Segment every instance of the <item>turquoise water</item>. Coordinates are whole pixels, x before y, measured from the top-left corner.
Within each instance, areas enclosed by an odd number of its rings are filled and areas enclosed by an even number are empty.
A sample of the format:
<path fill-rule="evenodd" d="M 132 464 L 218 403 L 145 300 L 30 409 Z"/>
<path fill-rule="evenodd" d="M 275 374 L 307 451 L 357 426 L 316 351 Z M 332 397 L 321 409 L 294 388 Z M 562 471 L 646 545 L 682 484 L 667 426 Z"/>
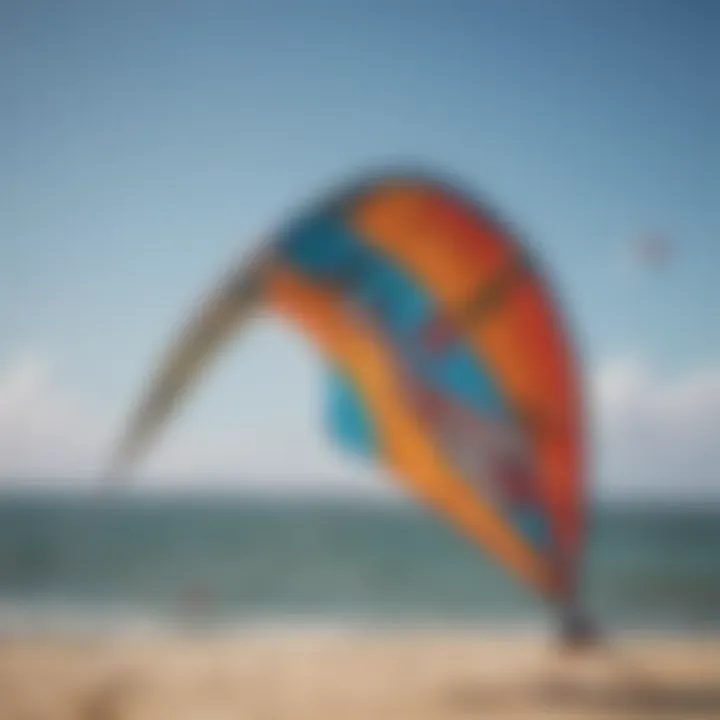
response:
<path fill-rule="evenodd" d="M 285 618 L 325 621 L 418 622 L 480 622 L 520 627 L 546 622 L 547 609 L 469 544 L 424 509 L 410 504 L 373 504 L 366 501 L 311 500 L 284 502 L 238 497 L 129 497 L 107 500 L 68 494 L 61 496 L 0 496 L 0 615 L 5 618 L 48 616 L 62 612 L 84 617 L 123 616 L 177 620 L 200 614 L 223 622 Z M 586 593 L 590 606 L 604 625 L 651 630 L 720 630 L 720 509 L 691 509 L 608 507 L 598 509 L 593 520 L 588 559 Z"/>

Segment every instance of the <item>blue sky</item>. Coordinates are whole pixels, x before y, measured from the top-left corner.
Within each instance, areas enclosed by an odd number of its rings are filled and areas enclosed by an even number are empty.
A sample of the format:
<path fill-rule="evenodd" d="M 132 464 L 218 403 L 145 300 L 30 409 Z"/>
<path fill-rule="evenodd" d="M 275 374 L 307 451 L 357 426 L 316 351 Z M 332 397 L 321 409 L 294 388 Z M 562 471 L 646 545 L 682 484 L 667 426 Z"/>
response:
<path fill-rule="evenodd" d="M 187 309 L 228 263 L 292 210 L 344 177 L 390 162 L 413 161 L 451 173 L 498 207 L 538 250 L 567 305 L 591 374 L 606 361 L 637 357 L 660 376 L 687 378 L 720 367 L 720 290 L 714 276 L 720 260 L 720 42 L 720 6 L 713 0 L 544 0 L 265 2 L 51 2 L 4 1 L 0 8 L 0 364 L 25 351 L 55 367 L 55 380 L 116 424 L 131 405 L 145 375 Z M 289 427 L 314 417 L 320 371 L 302 343 L 273 325 L 258 328 L 220 364 L 186 415 L 185 429 L 247 427 L 259 415 Z M 661 272 L 626 267 L 623 254 L 635 238 L 654 230 L 672 239 L 675 260 Z"/>

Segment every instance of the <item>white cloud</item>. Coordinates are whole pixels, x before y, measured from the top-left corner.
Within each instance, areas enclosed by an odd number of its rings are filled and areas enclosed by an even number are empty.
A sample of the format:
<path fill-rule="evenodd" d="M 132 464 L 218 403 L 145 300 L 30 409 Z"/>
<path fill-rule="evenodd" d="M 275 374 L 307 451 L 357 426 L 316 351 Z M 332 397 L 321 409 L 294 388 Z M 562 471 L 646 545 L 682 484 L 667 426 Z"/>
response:
<path fill-rule="evenodd" d="M 600 492 L 705 495 L 720 496 L 720 369 L 697 370 L 674 378 L 661 377 L 642 361 L 626 359 L 604 363 L 594 377 L 591 406 L 596 442 L 597 485 Z M 300 413 L 293 422 L 281 426 L 268 416 L 253 422 L 242 419 L 228 428 L 174 425 L 148 458 L 141 476 L 143 485 L 171 482 L 185 484 L 202 477 L 265 488 L 314 487 L 376 491 L 387 486 L 381 473 L 337 450 L 326 440 L 314 417 L 306 423 Z M 54 369 L 39 355 L 25 353 L 0 364 L 0 482 L 29 482 L 33 477 L 60 482 L 91 482 L 103 468 L 119 418 L 106 417 L 64 386 Z"/>
<path fill-rule="evenodd" d="M 35 353 L 21 353 L 10 359 L 4 366 L 0 366 L 0 476 L 7 478 L 38 477 L 54 477 L 70 474 L 80 478 L 92 473 L 103 439 L 103 429 L 91 412 L 74 396 L 65 392 L 54 376 L 50 365 Z"/>
<path fill-rule="evenodd" d="M 605 487 L 611 492 L 652 492 L 659 495 L 671 496 L 687 494 L 720 496 L 720 370 L 716 368 L 701 369 L 673 378 L 663 377 L 642 361 L 631 358 L 610 362 L 603 366 L 596 377 L 593 400 L 600 477 Z"/>

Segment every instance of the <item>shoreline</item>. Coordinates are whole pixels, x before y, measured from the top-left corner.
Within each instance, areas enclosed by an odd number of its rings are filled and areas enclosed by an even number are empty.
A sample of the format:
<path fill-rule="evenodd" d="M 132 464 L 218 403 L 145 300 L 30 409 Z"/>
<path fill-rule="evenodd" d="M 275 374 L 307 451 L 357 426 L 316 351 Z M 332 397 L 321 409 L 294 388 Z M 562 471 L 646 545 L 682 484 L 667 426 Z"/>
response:
<path fill-rule="evenodd" d="M 485 613 L 474 617 L 468 615 L 453 618 L 448 614 L 357 612 L 332 613 L 324 611 L 284 613 L 213 612 L 193 609 L 172 611 L 144 610 L 129 606 L 114 606 L 73 603 L 34 604 L 0 601 L 0 637 L 23 637 L 51 635 L 65 637 L 93 635 L 102 638 L 141 636 L 165 638 L 205 635 L 209 636 L 240 637 L 251 635 L 344 635 L 353 636 L 398 634 L 411 636 L 428 632 L 453 634 L 464 633 L 500 638 L 553 639 L 558 631 L 557 618 L 550 612 L 521 615 Z M 690 638 L 720 640 L 720 626 L 717 622 L 655 623 L 612 622 L 599 615 L 600 629 L 607 638 Z"/>
<path fill-rule="evenodd" d="M 403 635 L 412 636 L 429 632 L 453 635 L 465 633 L 496 638 L 554 639 L 558 629 L 557 620 L 551 612 L 520 615 L 486 613 L 481 616 L 464 616 L 453 618 L 449 615 L 413 613 L 347 612 L 334 614 L 330 612 L 259 613 L 237 612 L 216 613 L 193 609 L 185 611 L 142 610 L 128 606 L 114 606 L 72 603 L 36 604 L 0 601 L 0 639 L 10 637 L 55 636 L 59 637 L 90 636 L 107 639 L 124 636 L 165 638 L 198 636 L 238 638 L 250 635 L 332 635 L 345 636 Z M 681 638 L 720 640 L 720 624 L 713 622 L 647 624 L 615 622 L 599 617 L 601 632 L 608 638 L 668 639 Z"/>

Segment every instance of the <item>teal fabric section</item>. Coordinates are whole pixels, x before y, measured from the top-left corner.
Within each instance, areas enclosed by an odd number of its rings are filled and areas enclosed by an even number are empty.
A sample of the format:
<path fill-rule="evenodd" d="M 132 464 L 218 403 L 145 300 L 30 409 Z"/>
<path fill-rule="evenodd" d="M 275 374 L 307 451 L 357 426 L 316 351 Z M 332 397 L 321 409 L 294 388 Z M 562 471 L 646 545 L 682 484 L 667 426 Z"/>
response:
<path fill-rule="evenodd" d="M 377 448 L 375 435 L 372 420 L 365 409 L 359 396 L 350 379 L 335 370 L 331 370 L 327 380 L 327 414 L 326 418 L 331 434 L 346 448 L 357 453 L 368 456 L 376 455 Z"/>

